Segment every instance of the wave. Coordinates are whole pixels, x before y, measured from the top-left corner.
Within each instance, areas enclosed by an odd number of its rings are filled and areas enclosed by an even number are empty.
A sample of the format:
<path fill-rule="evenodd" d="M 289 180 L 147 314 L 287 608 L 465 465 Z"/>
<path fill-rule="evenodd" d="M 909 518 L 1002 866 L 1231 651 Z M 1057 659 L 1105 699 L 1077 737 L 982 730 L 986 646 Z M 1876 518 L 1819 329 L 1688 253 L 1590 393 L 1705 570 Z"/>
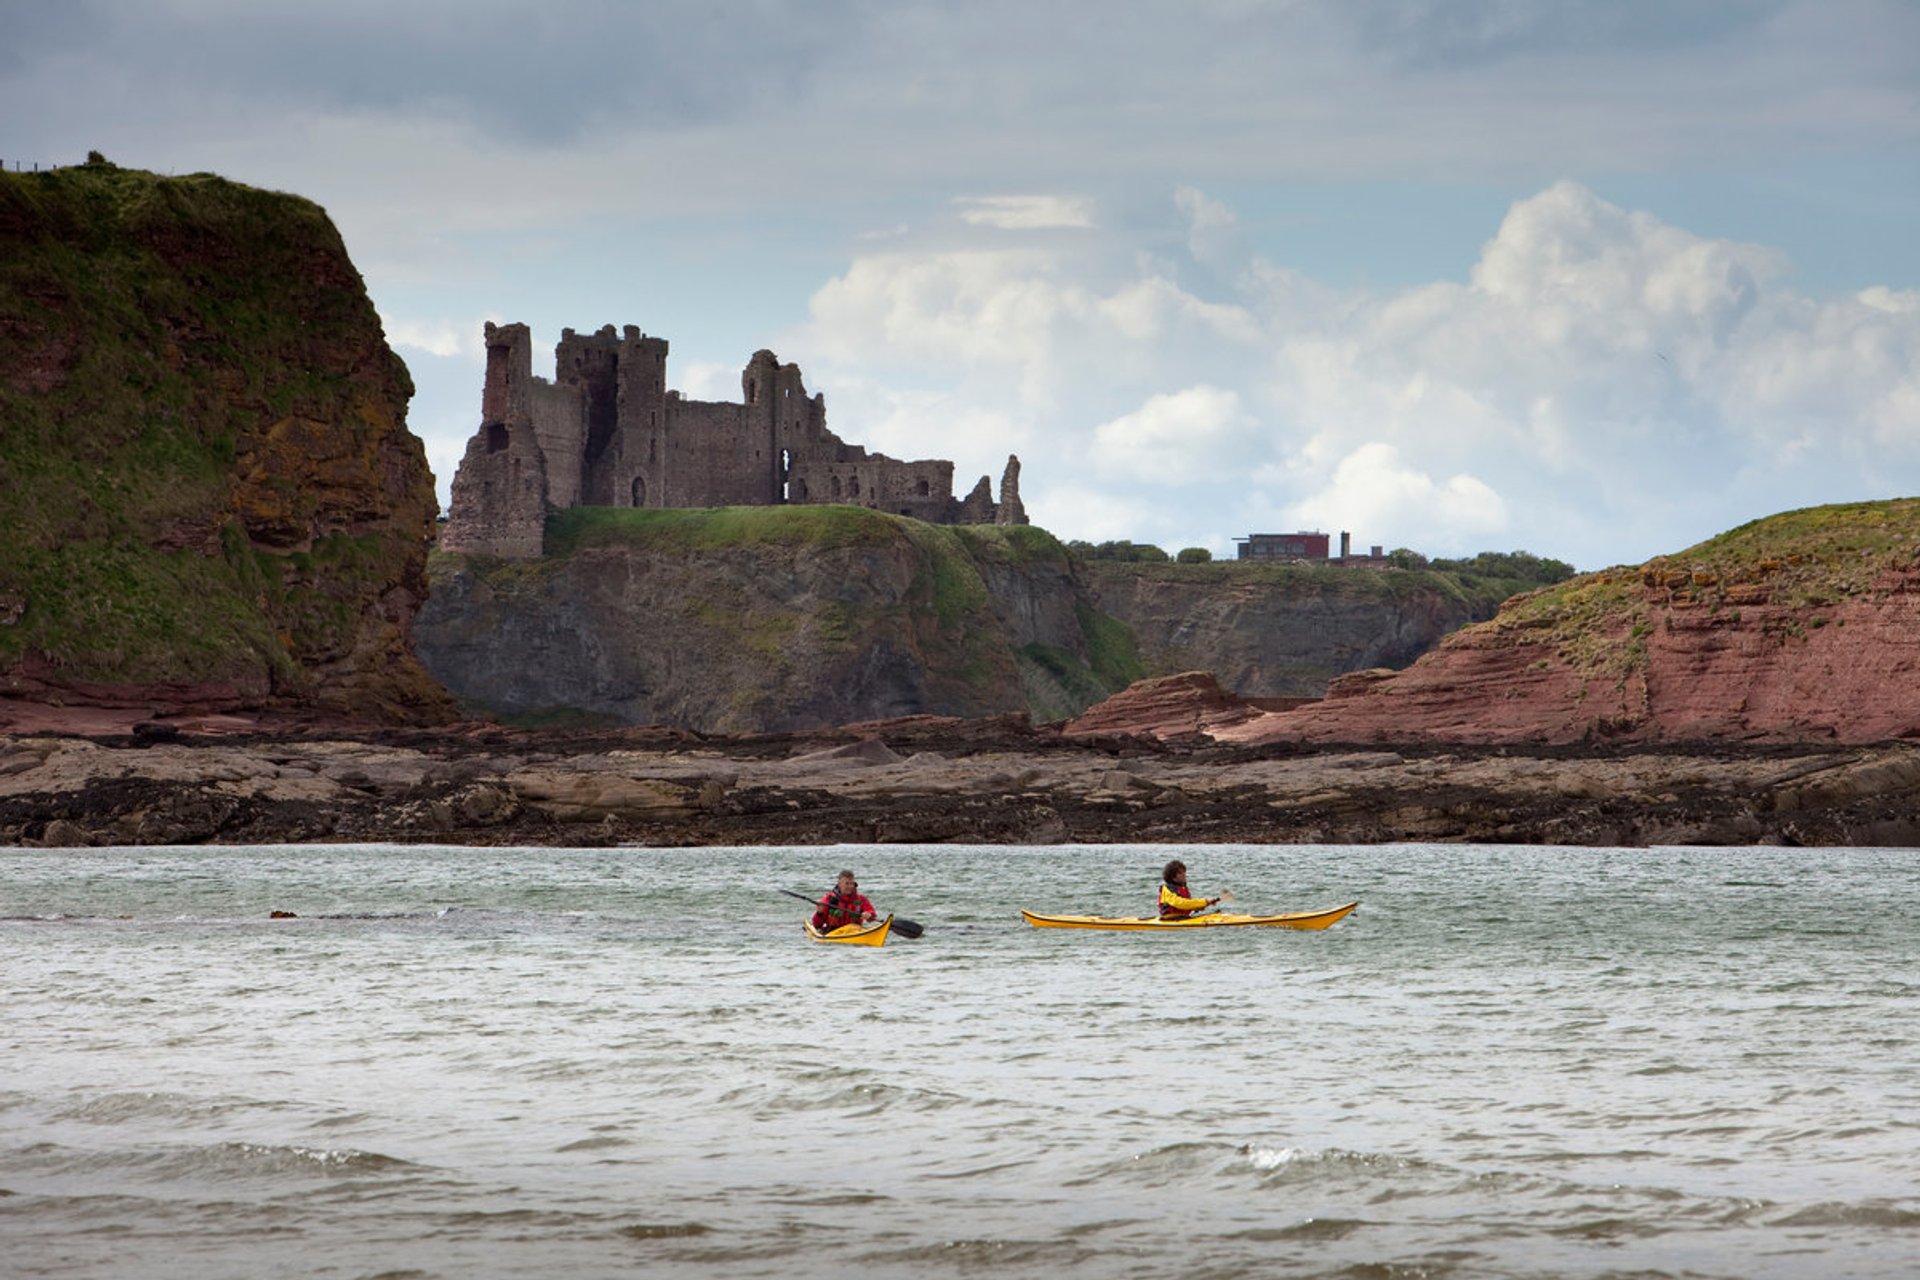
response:
<path fill-rule="evenodd" d="M 9 1165 L 27 1156 L 38 1173 L 99 1177 L 119 1174 L 164 1181 L 271 1181 L 294 1178 L 384 1177 L 421 1171 L 424 1167 L 405 1160 L 359 1149 L 226 1141 L 203 1146 L 185 1146 L 136 1150 L 81 1150 L 43 1142 L 14 1153 Z"/>
<path fill-rule="evenodd" d="M 1920 1229 L 1920 1211 L 1884 1200 L 1874 1200 L 1855 1203 L 1823 1202 L 1808 1206 L 1768 1221 L 1769 1226 L 1798 1228 L 1811 1227 L 1862 1227 L 1903 1230 Z"/>

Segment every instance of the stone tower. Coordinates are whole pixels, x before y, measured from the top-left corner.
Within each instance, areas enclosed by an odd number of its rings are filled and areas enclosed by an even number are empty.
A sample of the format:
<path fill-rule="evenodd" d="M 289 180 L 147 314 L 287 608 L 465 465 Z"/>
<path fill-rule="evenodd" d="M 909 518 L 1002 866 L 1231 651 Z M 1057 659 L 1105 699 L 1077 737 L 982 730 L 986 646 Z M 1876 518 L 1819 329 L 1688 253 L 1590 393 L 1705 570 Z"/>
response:
<path fill-rule="evenodd" d="M 532 375 L 528 327 L 486 325 L 487 367 L 480 429 L 470 441 L 452 487 L 451 509 L 439 544 L 448 551 L 528 559 L 542 555 L 546 514 L 571 507 L 696 507 L 834 503 L 860 506 L 937 523 L 1027 523 L 1018 494 L 1018 459 L 1010 457 L 997 504 L 986 476 L 963 502 L 953 498 L 953 463 L 938 459 L 901 461 L 843 441 L 827 428 L 824 394 L 809 395 L 799 368 L 762 349 L 742 370 L 740 403 L 690 401 L 666 387 L 668 342 L 628 326 L 618 335 L 611 324 L 588 336 L 566 329 L 556 349 L 553 381 Z"/>

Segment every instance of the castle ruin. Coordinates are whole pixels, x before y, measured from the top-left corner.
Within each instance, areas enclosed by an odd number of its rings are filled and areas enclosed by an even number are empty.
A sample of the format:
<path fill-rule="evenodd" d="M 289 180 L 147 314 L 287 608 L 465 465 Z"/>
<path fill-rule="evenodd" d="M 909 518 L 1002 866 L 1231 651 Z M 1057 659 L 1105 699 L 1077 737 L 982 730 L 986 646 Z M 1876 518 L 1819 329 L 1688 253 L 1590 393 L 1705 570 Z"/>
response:
<path fill-rule="evenodd" d="M 808 396 L 797 364 L 781 365 L 767 349 L 754 353 L 742 373 L 742 403 L 690 401 L 666 387 L 667 342 L 628 326 L 618 335 L 611 324 L 586 337 L 564 329 L 552 381 L 532 374 L 530 331 L 525 324 L 485 325 L 487 358 L 481 420 L 452 483 L 450 510 L 438 543 L 445 550 L 517 559 L 540 557 L 548 511 L 578 506 L 691 508 L 719 506 L 844 503 L 947 524 L 1026 524 L 1018 489 L 1019 459 L 1010 456 L 996 503 L 987 476 L 962 500 L 952 496 L 953 462 L 943 460 L 900 461 L 844 442 L 827 429 L 824 394 Z"/>

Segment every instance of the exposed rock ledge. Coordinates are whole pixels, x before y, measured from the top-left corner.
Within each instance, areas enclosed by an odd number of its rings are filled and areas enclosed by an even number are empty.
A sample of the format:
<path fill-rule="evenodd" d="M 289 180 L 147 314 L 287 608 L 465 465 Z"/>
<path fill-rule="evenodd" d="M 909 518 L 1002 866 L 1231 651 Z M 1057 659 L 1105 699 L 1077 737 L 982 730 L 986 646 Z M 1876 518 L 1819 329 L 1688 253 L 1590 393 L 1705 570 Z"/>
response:
<path fill-rule="evenodd" d="M 1627 749 L 1234 747 L 1037 731 L 1015 716 L 973 722 L 924 717 L 801 736 L 714 739 L 655 729 L 584 734 L 508 732 L 493 726 L 348 734 L 308 730 L 222 737 L 146 726 L 141 735 L 0 734 L 0 844 L 53 845 L 342 841 L 425 841 L 491 845 L 1163 842 L 1351 843 L 1440 841 L 1615 845 L 1772 844 L 1920 846 L 1920 750 L 1912 746 L 1673 746 Z"/>

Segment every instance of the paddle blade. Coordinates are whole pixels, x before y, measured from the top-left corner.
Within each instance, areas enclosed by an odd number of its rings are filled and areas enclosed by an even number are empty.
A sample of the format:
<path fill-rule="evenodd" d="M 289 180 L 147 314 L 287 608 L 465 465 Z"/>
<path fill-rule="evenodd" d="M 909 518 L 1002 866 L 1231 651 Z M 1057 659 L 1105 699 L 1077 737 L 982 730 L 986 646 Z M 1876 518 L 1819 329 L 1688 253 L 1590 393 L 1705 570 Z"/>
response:
<path fill-rule="evenodd" d="M 924 932 L 923 926 L 917 922 L 895 916 L 890 930 L 908 939 L 918 939 Z"/>

